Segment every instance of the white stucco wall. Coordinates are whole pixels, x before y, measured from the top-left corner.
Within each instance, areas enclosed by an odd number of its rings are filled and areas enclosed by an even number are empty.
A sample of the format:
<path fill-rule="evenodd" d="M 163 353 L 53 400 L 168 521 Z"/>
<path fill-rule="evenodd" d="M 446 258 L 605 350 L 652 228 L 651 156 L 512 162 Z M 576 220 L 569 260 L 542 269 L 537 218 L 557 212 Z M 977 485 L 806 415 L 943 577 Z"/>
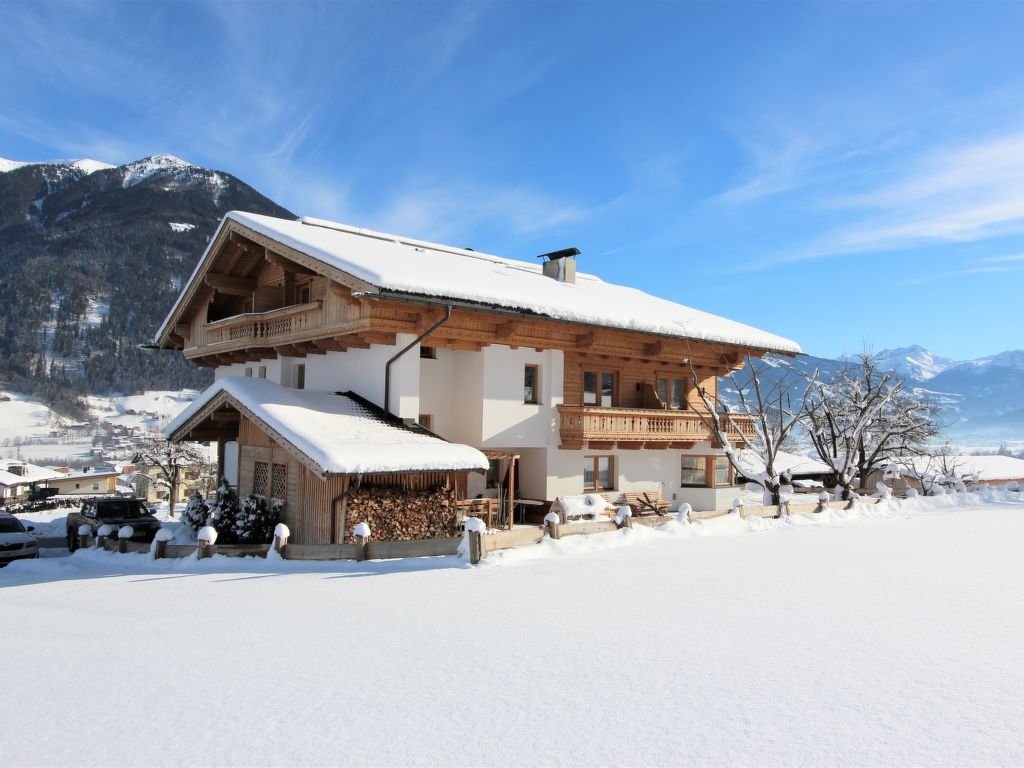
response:
<path fill-rule="evenodd" d="M 732 486 L 717 489 L 684 487 L 680 485 L 682 455 L 713 455 L 722 453 L 712 449 L 707 442 L 688 450 L 616 450 L 610 451 L 549 449 L 547 453 L 546 499 L 553 499 L 558 496 L 583 493 L 583 469 L 586 456 L 611 455 L 616 459 L 617 490 L 632 492 L 658 490 L 664 500 L 671 502 L 673 509 L 683 502 L 689 503 L 696 511 L 727 508 L 738 494 L 738 487 Z"/>
<path fill-rule="evenodd" d="M 514 350 L 502 345 L 493 345 L 483 349 L 483 394 L 482 446 L 496 448 L 514 447 L 519 448 L 547 446 L 549 441 L 551 406 L 551 393 L 550 369 L 554 367 L 553 358 L 561 359 L 562 352 L 538 352 L 532 349 L 519 348 Z M 538 366 L 540 391 L 537 404 L 524 403 L 524 372 L 526 364 Z"/>

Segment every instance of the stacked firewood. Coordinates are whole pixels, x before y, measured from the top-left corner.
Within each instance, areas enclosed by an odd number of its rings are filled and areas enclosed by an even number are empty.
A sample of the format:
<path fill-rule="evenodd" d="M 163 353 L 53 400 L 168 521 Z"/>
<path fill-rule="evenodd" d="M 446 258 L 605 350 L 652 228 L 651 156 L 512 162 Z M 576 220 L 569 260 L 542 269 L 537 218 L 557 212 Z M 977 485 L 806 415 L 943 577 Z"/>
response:
<path fill-rule="evenodd" d="M 399 489 L 365 487 L 352 491 L 347 498 L 344 538 L 345 542 L 353 542 L 353 529 L 360 522 L 368 522 L 373 540 L 407 540 L 457 536 L 460 532 L 456 523 L 456 497 L 454 489 L 442 488 L 424 491 L 412 491 Z"/>

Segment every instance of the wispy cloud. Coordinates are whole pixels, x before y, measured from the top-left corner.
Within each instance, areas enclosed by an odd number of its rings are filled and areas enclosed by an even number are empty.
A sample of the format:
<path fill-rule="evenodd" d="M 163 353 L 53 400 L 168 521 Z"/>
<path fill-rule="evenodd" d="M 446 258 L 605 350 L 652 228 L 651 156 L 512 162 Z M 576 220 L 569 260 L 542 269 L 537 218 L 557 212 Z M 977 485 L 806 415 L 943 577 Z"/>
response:
<path fill-rule="evenodd" d="M 929 245 L 972 242 L 1024 231 L 1024 133 L 1017 132 L 973 143 L 935 149 L 910 163 L 910 167 L 897 172 L 892 180 L 859 193 L 830 197 L 821 203 L 833 211 L 848 212 L 854 222 L 830 230 L 791 251 L 748 264 L 747 268 L 765 268 L 775 265 L 851 254 L 906 250 Z"/>
<path fill-rule="evenodd" d="M 428 239 L 445 240 L 466 236 L 468 232 L 501 232 L 517 236 L 527 236 L 582 219 L 591 214 L 589 209 L 571 201 L 561 200 L 525 187 L 486 186 L 482 184 L 435 181 L 417 183 L 404 188 L 381 205 L 369 210 L 352 210 L 349 218 L 383 230 L 403 233 Z"/>
<path fill-rule="evenodd" d="M 996 263 L 1019 262 L 1024 261 L 1024 254 L 1017 254 L 1013 255 L 995 256 L 980 259 L 984 263 Z"/>

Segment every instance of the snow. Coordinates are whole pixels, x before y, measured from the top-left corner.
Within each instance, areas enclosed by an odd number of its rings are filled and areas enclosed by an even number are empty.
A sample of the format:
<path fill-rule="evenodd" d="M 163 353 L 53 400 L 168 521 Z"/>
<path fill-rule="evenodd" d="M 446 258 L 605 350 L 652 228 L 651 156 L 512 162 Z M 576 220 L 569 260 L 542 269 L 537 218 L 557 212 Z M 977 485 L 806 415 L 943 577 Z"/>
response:
<path fill-rule="evenodd" d="M 776 456 L 775 463 L 775 470 L 781 475 L 786 472 L 792 476 L 804 474 L 828 474 L 832 472 L 829 466 L 819 460 L 805 456 L 779 451 Z M 742 472 L 744 477 L 757 478 L 764 476 L 766 470 L 763 458 L 755 451 L 751 449 L 742 449 L 734 452 L 735 460 Z"/>
<path fill-rule="evenodd" d="M 197 531 L 197 540 L 213 544 L 217 541 L 217 533 L 216 529 L 210 526 L 204 526 Z"/>
<path fill-rule="evenodd" d="M 536 260 L 526 262 L 375 232 L 311 218 L 295 221 L 232 210 L 221 222 L 221 226 L 232 220 L 325 264 L 366 281 L 380 291 L 492 306 L 571 322 L 706 341 L 741 345 L 787 353 L 801 352 L 796 342 L 718 316 L 668 301 L 629 287 L 607 283 L 594 276 L 577 271 L 575 284 L 566 284 L 545 276 Z M 189 293 L 185 290 L 157 333 L 159 339 Z M 192 285 L 207 264 L 212 251 L 208 248 L 189 281 Z"/>
<path fill-rule="evenodd" d="M 174 172 L 190 170 L 197 167 L 170 154 L 162 154 L 148 157 L 122 166 L 123 170 L 123 188 L 128 188 L 141 182 L 158 172 L 168 170 Z"/>
<path fill-rule="evenodd" d="M 357 524 L 354 529 L 353 534 L 356 537 L 361 537 L 364 539 L 369 539 L 371 535 L 370 527 L 367 522 L 364 521 Z"/>
<path fill-rule="evenodd" d="M 0 157 L 0 172 L 6 172 L 14 170 L 21 167 L 32 165 L 55 165 L 72 167 L 83 171 L 88 175 L 100 170 L 112 169 L 117 166 L 99 161 L 86 158 L 75 160 L 63 160 L 36 162 L 23 162 L 8 160 Z"/>
<path fill-rule="evenodd" d="M 351 398 L 342 395 L 287 388 L 268 380 L 238 376 L 221 378 L 199 396 L 167 426 L 165 433 L 169 438 L 221 392 L 249 415 L 270 427 L 327 474 L 349 474 L 422 471 L 484 470 L 489 465 L 486 457 L 478 450 L 469 446 L 447 442 L 430 435 L 401 428 L 387 422 Z"/>
<path fill-rule="evenodd" d="M 560 509 L 564 512 L 566 520 L 586 516 L 596 516 L 601 514 L 606 510 L 613 510 L 614 506 L 607 501 L 604 497 L 598 494 L 573 495 L 559 496 L 551 506 L 556 510 Z"/>
<path fill-rule="evenodd" d="M 927 381 L 946 370 L 956 365 L 956 361 L 937 356 L 917 344 L 906 348 L 886 349 L 870 357 L 884 371 L 895 371 L 898 375 L 921 381 Z"/>
<path fill-rule="evenodd" d="M 179 390 L 147 391 L 139 395 L 87 396 L 87 403 L 94 416 L 115 425 L 152 431 L 157 431 L 179 414 L 199 395 L 198 390 L 187 389 Z"/>
<path fill-rule="evenodd" d="M 169 226 L 173 231 L 178 233 L 187 232 L 195 229 L 196 224 L 177 222 L 169 222 Z"/>
<path fill-rule="evenodd" d="M 947 460 L 959 476 L 982 482 L 997 482 L 1024 478 L 1024 460 L 1008 456 L 996 455 L 976 456 L 958 455 Z M 921 457 L 911 462 L 916 474 L 927 472 L 934 473 L 940 470 L 941 463 L 936 459 L 930 467 L 927 457 Z"/>
<path fill-rule="evenodd" d="M 975 494 L 968 504 L 946 497 L 775 521 L 722 519 L 573 537 L 493 554 L 474 569 L 453 557 L 334 564 L 230 558 L 163 560 L 84 549 L 69 557 L 17 562 L 0 572 L 5 622 L 19 629 L 4 636 L 10 659 L 37 659 L 45 647 L 45 663 L 7 664 L 3 693 L 15 706 L 0 721 L 5 763 L 13 765 L 554 765 L 1019 765 L 1024 763 L 1024 615 L 1017 604 L 1024 585 L 1018 543 L 1024 536 L 1024 504 Z M 84 712 L 116 712 L 122 738 L 96 738 L 96 722 Z M 215 742 L 180 729 L 199 713 L 214 713 Z M 82 662 L 81 648 L 135 649 L 115 655 L 117 666 Z M 614 638 L 610 651 L 580 650 L 580 638 Z M 181 649 L 227 649 L 208 658 Z"/>
<path fill-rule="evenodd" d="M 115 530 L 114 526 L 109 524 L 101 524 L 97 530 L 97 537 L 108 537 L 112 536 Z"/>
<path fill-rule="evenodd" d="M 126 525 L 119 528 L 118 533 L 118 537 L 124 539 L 131 539 L 135 534 L 134 528 L 130 525 Z"/>

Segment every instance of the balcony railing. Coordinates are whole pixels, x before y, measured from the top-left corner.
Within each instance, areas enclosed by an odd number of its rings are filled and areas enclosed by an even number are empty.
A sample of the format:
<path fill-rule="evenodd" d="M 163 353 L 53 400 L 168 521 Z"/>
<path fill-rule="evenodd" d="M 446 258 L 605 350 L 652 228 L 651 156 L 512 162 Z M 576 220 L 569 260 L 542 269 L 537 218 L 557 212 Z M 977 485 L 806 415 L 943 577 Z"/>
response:
<path fill-rule="evenodd" d="M 692 443 L 714 440 L 710 430 L 696 412 L 655 409 L 610 408 L 591 406 L 559 405 L 559 412 L 561 441 L 564 448 L 586 448 L 592 442 L 634 446 L 645 443 Z M 732 416 L 741 429 L 734 428 L 723 416 L 718 416 L 729 440 L 741 445 L 752 432 L 750 416 Z"/>
<path fill-rule="evenodd" d="M 271 346 L 301 339 L 321 328 L 321 302 L 315 301 L 260 313 L 247 313 L 205 324 L 194 346 L 203 348 L 204 354 L 214 351 L 225 351 L 250 347 Z"/>

